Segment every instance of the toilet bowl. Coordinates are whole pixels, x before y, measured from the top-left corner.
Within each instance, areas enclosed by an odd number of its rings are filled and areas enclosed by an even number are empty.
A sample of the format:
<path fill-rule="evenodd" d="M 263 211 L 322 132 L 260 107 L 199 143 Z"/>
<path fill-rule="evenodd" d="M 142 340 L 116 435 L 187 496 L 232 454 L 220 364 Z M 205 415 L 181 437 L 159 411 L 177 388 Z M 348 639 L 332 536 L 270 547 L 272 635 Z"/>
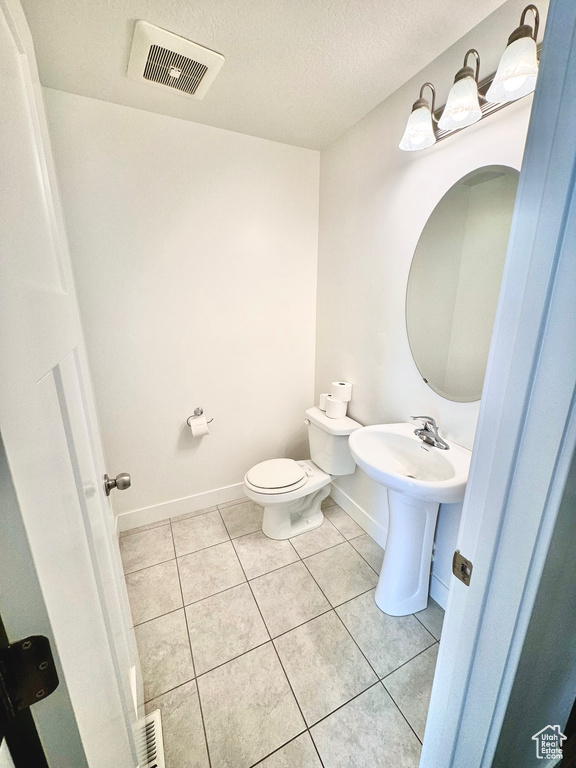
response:
<path fill-rule="evenodd" d="M 324 519 L 320 504 L 330 493 L 330 485 L 334 477 L 353 473 L 356 466 L 348 447 L 349 434 L 363 425 L 347 417 L 332 419 L 315 407 L 307 410 L 305 422 L 308 426 L 311 460 L 296 461 L 284 458 L 273 459 L 262 462 L 249 469 L 244 478 L 244 493 L 252 500 L 264 507 L 262 532 L 271 539 L 286 539 L 319 527 Z"/>
<path fill-rule="evenodd" d="M 297 462 L 289 459 L 273 459 L 257 465 L 247 472 L 244 481 L 244 492 L 251 499 L 264 507 L 262 530 L 267 537 L 275 539 L 286 539 L 317 527 L 323 523 L 323 514 L 321 510 L 321 502 L 329 495 L 332 476 L 326 473 L 310 461 Z M 292 476 L 297 478 L 292 484 L 277 486 L 285 479 L 281 476 L 292 469 Z M 294 466 L 289 467 L 287 462 Z"/>

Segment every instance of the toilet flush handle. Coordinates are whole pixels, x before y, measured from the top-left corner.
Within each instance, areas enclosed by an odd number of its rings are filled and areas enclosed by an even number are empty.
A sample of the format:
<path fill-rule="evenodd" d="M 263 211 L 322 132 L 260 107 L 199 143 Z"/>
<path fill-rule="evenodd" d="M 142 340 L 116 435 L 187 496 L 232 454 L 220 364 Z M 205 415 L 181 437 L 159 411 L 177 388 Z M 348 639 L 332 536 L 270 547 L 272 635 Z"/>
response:
<path fill-rule="evenodd" d="M 306 426 L 309 426 L 310 424 L 310 420 L 306 418 L 305 420 L 304 418 L 304 422 Z"/>

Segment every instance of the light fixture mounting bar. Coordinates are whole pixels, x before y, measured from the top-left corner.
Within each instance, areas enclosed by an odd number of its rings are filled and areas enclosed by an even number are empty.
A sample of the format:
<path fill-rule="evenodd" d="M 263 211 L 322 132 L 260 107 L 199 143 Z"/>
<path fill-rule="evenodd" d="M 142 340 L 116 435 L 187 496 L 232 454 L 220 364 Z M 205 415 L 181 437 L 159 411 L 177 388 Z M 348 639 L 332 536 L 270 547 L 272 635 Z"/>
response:
<path fill-rule="evenodd" d="M 478 89 L 480 104 L 482 115 L 478 122 L 492 114 L 516 102 L 512 101 L 502 103 L 494 103 L 486 101 L 485 96 L 497 73 L 495 72 L 478 83 Z M 449 130 L 441 130 L 437 128 L 435 132 L 436 138 L 436 143 L 445 139 L 465 129 L 467 126 L 461 128 Z M 443 113 L 444 105 L 433 112 L 434 121 L 437 123 Z M 542 46 L 540 43 L 537 47 L 537 54 L 539 59 Z"/>

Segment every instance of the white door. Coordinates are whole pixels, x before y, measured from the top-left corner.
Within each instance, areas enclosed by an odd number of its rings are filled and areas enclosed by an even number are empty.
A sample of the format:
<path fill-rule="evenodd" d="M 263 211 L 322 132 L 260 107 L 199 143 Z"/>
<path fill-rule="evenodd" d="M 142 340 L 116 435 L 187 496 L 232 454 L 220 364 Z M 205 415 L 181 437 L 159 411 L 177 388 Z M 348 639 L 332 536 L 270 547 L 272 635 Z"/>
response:
<path fill-rule="evenodd" d="M 7 465 L 5 473 L 13 489 L 60 667 L 60 672 L 89 768 L 128 768 L 136 764 L 131 732 L 137 714 L 129 680 L 138 669 L 112 511 L 103 490 L 104 463 L 51 155 L 40 87 L 28 28 L 18 0 L 0 0 L 0 429 Z M 26 595 L 17 594 L 13 584 L 2 581 L 0 613 L 26 612 Z M 55 695 L 36 705 L 38 713 L 57 706 Z M 42 731 L 41 714 L 37 716 L 40 737 L 48 743 L 52 737 Z M 66 741 L 66 717 L 61 717 L 61 740 Z M 79 768 L 61 759 L 54 768 Z M 0 559 L 5 547 L 11 550 L 12 541 L 0 541 Z M 108 468 L 111 476 L 127 468 Z M 21 568 L 33 567 L 23 557 Z"/>

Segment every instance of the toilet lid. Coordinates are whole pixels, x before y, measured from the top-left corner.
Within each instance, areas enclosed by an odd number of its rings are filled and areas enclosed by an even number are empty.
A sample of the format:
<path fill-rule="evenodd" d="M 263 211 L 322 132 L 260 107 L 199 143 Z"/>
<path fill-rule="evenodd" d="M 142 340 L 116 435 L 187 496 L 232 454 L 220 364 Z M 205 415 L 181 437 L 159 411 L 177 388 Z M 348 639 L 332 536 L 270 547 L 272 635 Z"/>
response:
<path fill-rule="evenodd" d="M 249 470 L 246 477 L 250 484 L 258 488 L 267 489 L 288 488 L 302 482 L 306 478 L 306 474 L 304 470 L 296 461 L 289 459 L 273 459 L 259 463 Z"/>

